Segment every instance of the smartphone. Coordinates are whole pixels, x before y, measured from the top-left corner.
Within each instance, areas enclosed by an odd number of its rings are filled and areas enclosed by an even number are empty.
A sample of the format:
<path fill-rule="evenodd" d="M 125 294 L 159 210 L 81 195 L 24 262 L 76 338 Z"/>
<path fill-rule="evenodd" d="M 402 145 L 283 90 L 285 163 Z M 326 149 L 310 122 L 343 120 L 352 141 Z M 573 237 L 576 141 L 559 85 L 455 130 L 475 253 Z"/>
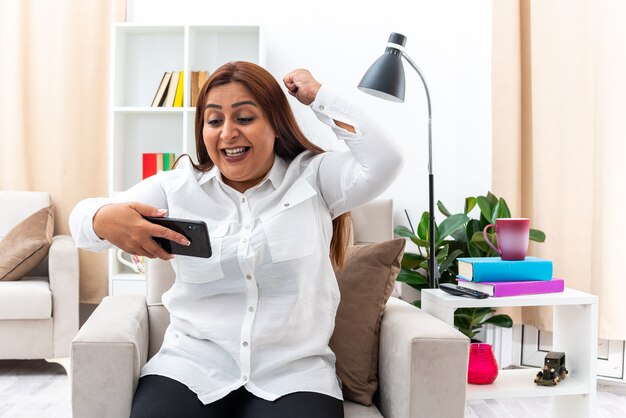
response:
<path fill-rule="evenodd" d="M 143 217 L 151 222 L 165 227 L 183 235 L 192 243 L 188 246 L 182 245 L 168 239 L 159 237 L 152 237 L 166 252 L 172 254 L 206 258 L 210 258 L 212 254 L 207 224 L 203 221 L 162 217 Z"/>

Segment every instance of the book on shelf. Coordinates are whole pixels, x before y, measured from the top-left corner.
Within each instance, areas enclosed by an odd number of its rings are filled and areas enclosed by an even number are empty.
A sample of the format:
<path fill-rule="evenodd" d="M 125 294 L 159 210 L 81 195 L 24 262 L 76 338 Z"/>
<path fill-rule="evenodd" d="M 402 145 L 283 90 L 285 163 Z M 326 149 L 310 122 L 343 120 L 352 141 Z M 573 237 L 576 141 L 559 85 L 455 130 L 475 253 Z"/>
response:
<path fill-rule="evenodd" d="M 191 90 L 191 101 L 190 103 L 193 108 L 197 105 L 197 99 L 202 88 L 207 79 L 208 73 L 207 71 L 193 71 L 191 74 L 190 86 Z"/>
<path fill-rule="evenodd" d="M 208 71 L 200 71 L 198 83 L 199 87 L 199 91 L 201 91 L 208 78 Z"/>
<path fill-rule="evenodd" d="M 171 72 L 165 72 L 163 76 L 153 99 L 151 107 L 182 107 L 184 102 L 184 71 L 173 71 Z M 208 71 L 192 71 L 190 82 L 190 106 L 195 107 L 199 93 L 205 83 L 208 76 Z"/>
<path fill-rule="evenodd" d="M 190 104 L 192 107 L 196 105 L 197 98 L 199 93 L 199 71 L 192 71 L 190 81 L 191 94 L 190 95 L 191 100 Z"/>
<path fill-rule="evenodd" d="M 480 291 L 488 294 L 493 297 L 500 297 L 526 295 L 549 293 L 558 293 L 564 291 L 564 279 L 553 278 L 549 280 L 517 281 L 511 281 L 477 282 L 469 281 L 461 277 L 457 277 L 457 283 L 459 286 Z"/>
<path fill-rule="evenodd" d="M 179 74 L 178 83 L 176 88 L 174 101 L 173 106 L 174 107 L 183 107 L 183 102 L 184 80 L 184 71 L 180 71 Z"/>
<path fill-rule="evenodd" d="M 175 159 L 175 153 L 143 153 L 142 158 L 142 179 L 147 178 L 155 174 L 159 171 L 168 171 L 172 169 L 174 165 Z"/>
<path fill-rule="evenodd" d="M 172 72 L 165 72 L 162 77 L 161 81 L 156 92 L 152 102 L 151 107 L 158 107 L 162 106 L 165 99 L 168 87 L 171 77 Z"/>
<path fill-rule="evenodd" d="M 164 107 L 173 107 L 177 89 L 179 81 L 180 71 L 172 71 L 170 82 L 167 90 L 167 94 L 163 104 Z"/>
<path fill-rule="evenodd" d="M 499 257 L 466 257 L 458 258 L 458 275 L 469 281 L 478 282 L 527 281 L 551 280 L 553 268 L 552 261 L 550 260 L 537 257 L 528 256 L 523 260 L 503 260 Z"/>

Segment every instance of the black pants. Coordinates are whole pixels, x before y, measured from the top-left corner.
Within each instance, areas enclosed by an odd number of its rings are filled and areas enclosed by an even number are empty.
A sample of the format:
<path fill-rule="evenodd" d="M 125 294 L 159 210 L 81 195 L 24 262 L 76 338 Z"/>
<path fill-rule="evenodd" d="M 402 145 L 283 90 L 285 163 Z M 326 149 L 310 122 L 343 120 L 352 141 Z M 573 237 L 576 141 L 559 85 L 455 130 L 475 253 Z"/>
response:
<path fill-rule="evenodd" d="M 197 395 L 185 385 L 175 380 L 157 375 L 148 375 L 140 378 L 133 400 L 131 418 L 263 418 L 343 418 L 343 402 L 335 398 L 322 394 L 310 392 L 297 392 L 283 396 L 274 401 L 268 401 L 257 397 L 248 392 L 244 387 L 239 388 L 218 401 L 205 405 L 198 399 Z"/>

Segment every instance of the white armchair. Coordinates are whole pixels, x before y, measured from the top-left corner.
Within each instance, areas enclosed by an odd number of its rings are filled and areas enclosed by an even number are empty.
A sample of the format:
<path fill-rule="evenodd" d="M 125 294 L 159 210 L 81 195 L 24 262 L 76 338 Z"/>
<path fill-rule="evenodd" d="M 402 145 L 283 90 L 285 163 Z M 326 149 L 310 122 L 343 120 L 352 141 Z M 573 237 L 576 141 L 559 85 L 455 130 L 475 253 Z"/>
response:
<path fill-rule="evenodd" d="M 72 343 L 72 403 L 74 418 L 120 418 L 129 416 L 134 392 L 142 365 L 160 349 L 169 320 L 169 314 L 162 304 L 161 295 L 175 282 L 174 272 L 169 262 L 149 260 L 147 272 L 147 295 L 126 295 L 106 297 L 81 329 Z M 365 406 L 349 401 L 344 402 L 345 418 L 414 418 L 419 417 L 460 418 L 464 416 L 469 340 L 454 328 L 399 299 L 390 297 L 381 322 L 379 357 L 379 384 L 377 405 Z M 379 200 L 352 211 L 355 243 L 382 241 L 392 239 L 392 202 Z"/>
<path fill-rule="evenodd" d="M 79 266 L 78 251 L 69 235 L 55 235 L 52 240 L 48 255 L 45 259 L 21 280 L 13 281 L 0 281 L 0 359 L 43 359 L 61 363 L 68 371 L 70 344 L 78 330 L 79 322 Z M 0 239 L 6 235 L 13 227 L 38 210 L 49 206 L 51 202 L 50 194 L 43 192 L 0 191 Z"/>

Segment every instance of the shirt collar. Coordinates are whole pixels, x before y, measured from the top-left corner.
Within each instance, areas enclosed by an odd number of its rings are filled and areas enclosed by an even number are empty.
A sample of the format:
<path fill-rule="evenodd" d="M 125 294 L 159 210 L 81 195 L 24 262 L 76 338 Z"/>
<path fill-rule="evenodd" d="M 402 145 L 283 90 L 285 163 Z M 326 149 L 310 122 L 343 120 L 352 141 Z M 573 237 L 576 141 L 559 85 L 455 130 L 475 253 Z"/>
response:
<path fill-rule="evenodd" d="M 202 173 L 198 179 L 199 186 L 200 185 L 202 185 L 207 182 L 216 177 L 220 180 L 219 177 L 220 172 L 215 164 L 209 171 Z"/>
<path fill-rule="evenodd" d="M 278 189 L 282 183 L 286 173 L 288 165 L 284 160 L 275 154 L 274 157 L 274 162 L 271 168 L 267 174 L 256 187 L 261 186 L 265 181 L 269 180 L 275 189 Z M 223 183 L 219 169 L 214 165 L 209 171 L 202 173 L 198 180 L 199 186 L 213 179 Z"/>
<path fill-rule="evenodd" d="M 278 189 L 284 180 L 288 165 L 283 159 L 279 157 L 275 154 L 274 162 L 272 167 L 264 179 L 260 184 L 262 184 L 266 179 L 270 181 L 275 189 Z"/>

